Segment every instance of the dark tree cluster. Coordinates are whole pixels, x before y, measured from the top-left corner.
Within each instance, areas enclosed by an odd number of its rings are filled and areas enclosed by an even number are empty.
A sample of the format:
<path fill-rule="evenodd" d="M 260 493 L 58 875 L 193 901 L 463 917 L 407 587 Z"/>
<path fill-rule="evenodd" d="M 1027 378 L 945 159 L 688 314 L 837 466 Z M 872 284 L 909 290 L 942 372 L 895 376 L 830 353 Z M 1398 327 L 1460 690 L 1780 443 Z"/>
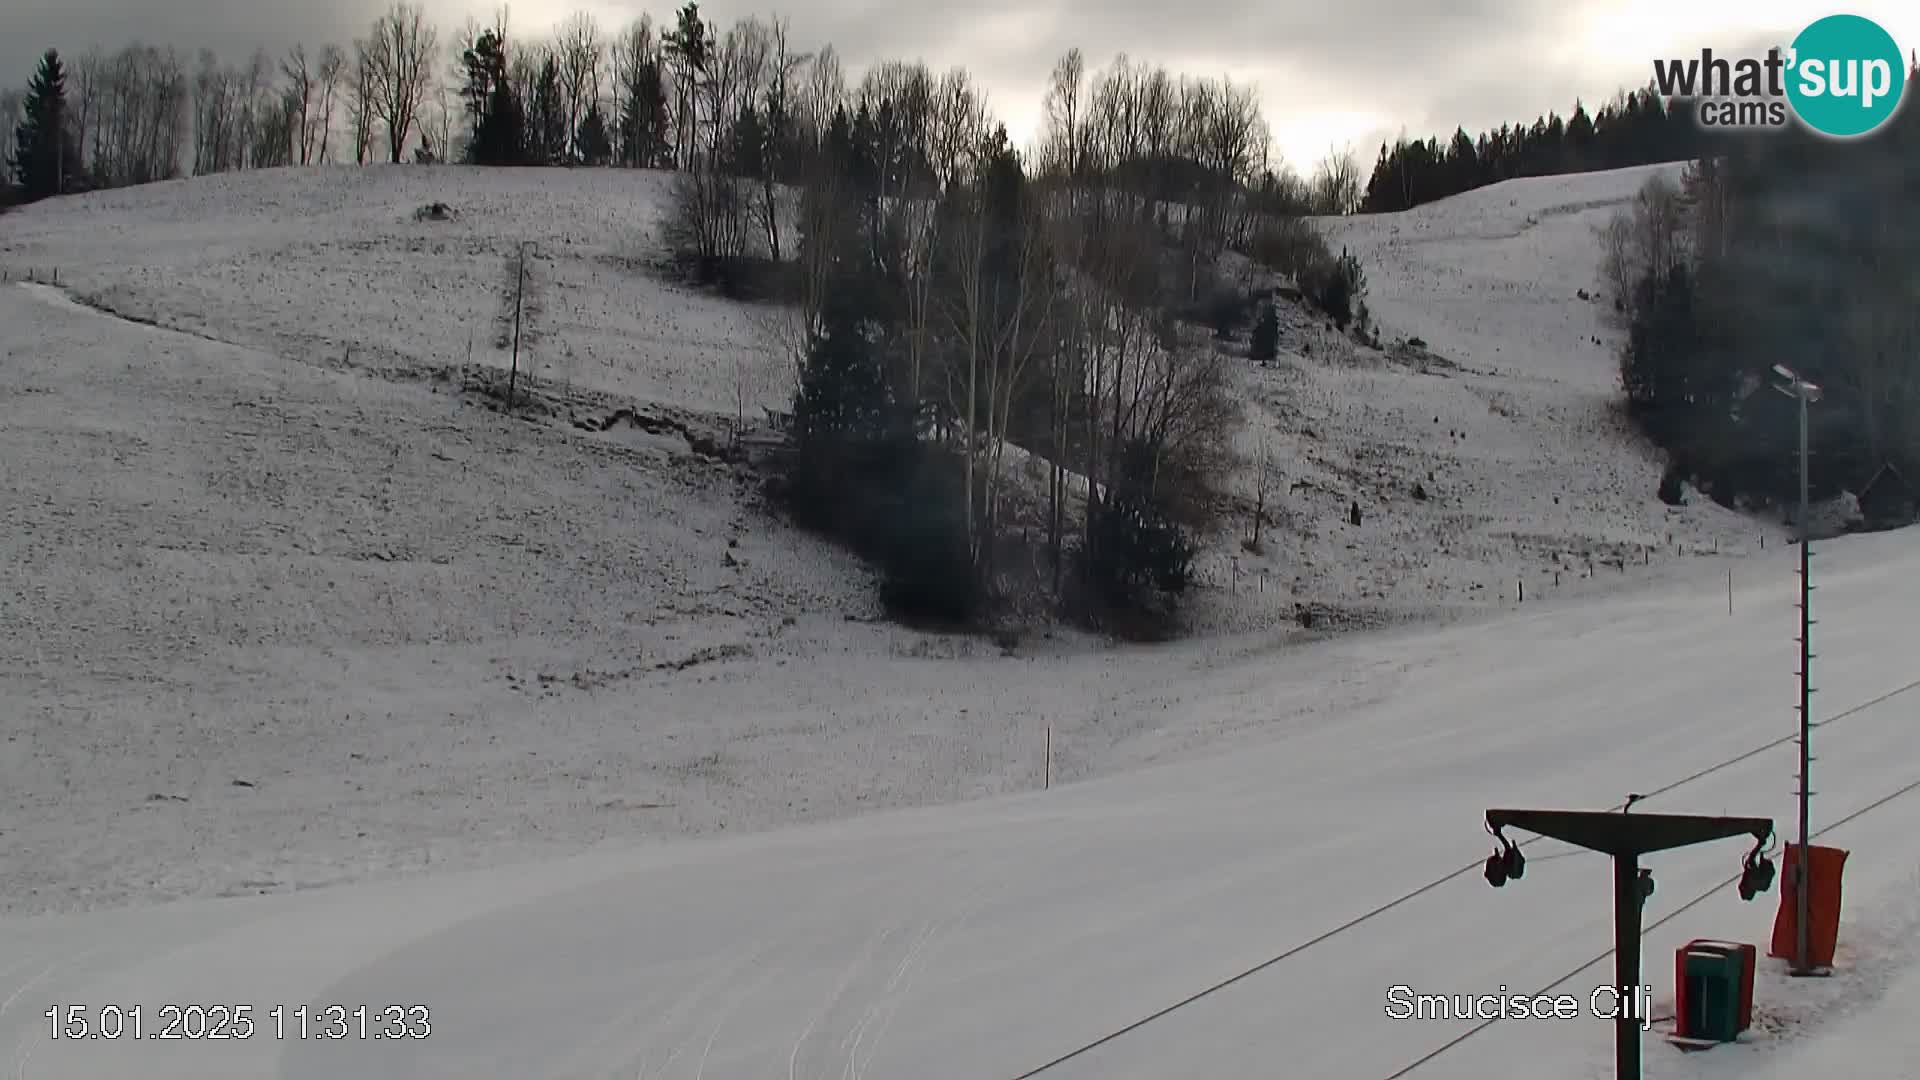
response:
<path fill-rule="evenodd" d="M 1920 475 L 1920 259 L 1910 239 L 1920 227 L 1920 114 L 1908 108 L 1875 135 L 1843 144 L 1794 130 L 1729 142 L 1721 154 L 1691 163 L 1680 186 L 1653 181 L 1607 232 L 1606 264 L 1630 328 L 1621 363 L 1627 406 L 1642 428 L 1672 456 L 1668 494 L 1682 478 L 1725 505 L 1792 505 L 1798 496 L 1798 403 L 1768 388 L 1778 363 L 1823 386 L 1824 398 L 1810 409 L 1811 478 L 1815 497 L 1862 489 L 1887 464 L 1904 476 Z"/>
<path fill-rule="evenodd" d="M 1031 159 L 1017 153 L 963 70 L 936 76 L 919 64 L 881 63 L 852 88 L 839 83 L 837 66 L 783 64 L 784 39 L 746 19 L 724 34 L 682 15 L 669 55 L 691 55 L 693 127 L 684 134 L 671 233 L 681 258 L 737 293 L 750 270 L 774 275 L 796 314 L 792 343 L 802 374 L 793 412 L 795 458 L 785 488 L 796 516 L 870 554 L 883 568 L 888 602 L 902 615 L 973 621 L 1040 602 L 1111 628 L 1145 632 L 1164 626 L 1189 582 L 1200 533 L 1215 522 L 1237 414 L 1226 360 L 1209 335 L 1227 307 L 1253 317 L 1252 290 L 1220 275 L 1221 255 L 1284 234 L 1303 264 L 1358 267 L 1299 234 L 1300 189 L 1264 172 L 1266 131 L 1250 90 L 1121 63 L 1092 74 L 1074 51 L 1055 69 L 1040 150 Z M 1018 460 L 1045 468 L 1044 495 L 1018 483 Z"/>
<path fill-rule="evenodd" d="M 470 126 L 464 158 L 469 164 L 497 166 L 602 163 L 611 156 L 606 125 L 596 102 L 581 118 L 570 115 L 560 58 L 552 51 L 538 56 L 536 64 L 520 63 L 517 79 L 505 26 L 485 30 L 462 52 L 461 63 L 465 79 L 462 96 Z"/>
<path fill-rule="evenodd" d="M 1567 120 L 1554 113 L 1527 124 L 1506 125 L 1475 137 L 1458 128 L 1451 139 L 1400 140 L 1382 148 L 1359 208 L 1368 213 L 1400 211 L 1508 179 L 1603 170 L 1688 159 L 1705 152 L 1705 140 L 1686 102 L 1667 103 L 1652 88 L 1626 92 L 1591 116 L 1580 102 Z"/>

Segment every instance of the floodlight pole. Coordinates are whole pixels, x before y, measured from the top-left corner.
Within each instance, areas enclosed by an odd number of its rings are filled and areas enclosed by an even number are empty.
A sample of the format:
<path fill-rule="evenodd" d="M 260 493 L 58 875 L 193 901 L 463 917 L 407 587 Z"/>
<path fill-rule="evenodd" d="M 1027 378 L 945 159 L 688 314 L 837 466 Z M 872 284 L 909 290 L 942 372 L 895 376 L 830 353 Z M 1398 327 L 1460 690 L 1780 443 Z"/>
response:
<path fill-rule="evenodd" d="M 1641 1074 L 1641 1017 L 1635 1013 L 1648 1005 L 1638 994 L 1641 977 L 1640 941 L 1643 924 L 1643 908 L 1651 889 L 1651 879 L 1639 866 L 1639 855 L 1693 845 L 1744 834 L 1756 838 L 1756 854 L 1774 832 L 1771 819 L 1527 809 L 1489 809 L 1484 820 L 1513 855 L 1517 853 L 1502 831 L 1509 826 L 1613 856 L 1614 872 L 1615 979 L 1619 1010 L 1614 1018 L 1617 1080 L 1638 1080 Z M 1489 877 L 1497 885 L 1508 879 L 1503 875 Z"/>
<path fill-rule="evenodd" d="M 1775 388 L 1796 398 L 1798 417 L 1799 491 L 1798 523 L 1799 531 L 1800 620 L 1799 725 L 1798 846 L 1793 874 L 1796 910 L 1795 954 L 1790 973 L 1797 976 L 1813 974 L 1810 947 L 1810 738 L 1810 662 L 1814 657 L 1810 650 L 1810 593 L 1811 528 L 1810 517 L 1809 402 L 1819 399 L 1822 389 L 1784 366 L 1776 365 L 1773 370 L 1787 384 Z"/>
<path fill-rule="evenodd" d="M 1808 419 L 1809 395 L 1804 382 L 1796 385 L 1799 419 L 1800 619 L 1800 712 L 1798 822 L 1799 838 L 1795 871 L 1796 936 L 1794 973 L 1803 975 L 1810 970 L 1809 926 L 1810 910 L 1810 727 L 1810 630 L 1812 623 L 1810 616 L 1810 500 Z"/>

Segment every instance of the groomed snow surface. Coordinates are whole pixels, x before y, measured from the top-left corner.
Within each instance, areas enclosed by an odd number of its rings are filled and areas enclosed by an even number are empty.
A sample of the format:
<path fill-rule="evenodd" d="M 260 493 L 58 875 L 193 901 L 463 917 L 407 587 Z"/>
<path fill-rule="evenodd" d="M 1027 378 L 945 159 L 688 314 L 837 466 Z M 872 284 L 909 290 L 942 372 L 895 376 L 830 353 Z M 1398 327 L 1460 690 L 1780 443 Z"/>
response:
<path fill-rule="evenodd" d="M 1471 869 L 1487 846 L 1478 818 L 1488 805 L 1604 807 L 1777 739 L 1791 724 L 1791 556 L 1758 559 L 1730 617 L 1714 580 L 1448 632 L 1322 646 L 1256 665 L 1271 683 L 1364 681 L 1371 700 L 1278 725 L 1224 752 L 1042 792 L 729 839 L 324 890 L 1 924 L 6 1034 L 19 1077 L 1013 1077 L 1464 866 L 1469 873 L 1051 1071 L 1080 1077 L 1273 1076 L 1385 1077 L 1461 1032 L 1466 1024 L 1387 1018 L 1390 986 L 1426 993 L 1567 992 L 1586 998 L 1611 975 L 1596 958 L 1610 941 L 1606 860 L 1535 843 L 1527 877 L 1495 893 Z M 1920 932 L 1913 793 L 1821 837 L 1851 850 L 1840 970 L 1820 984 L 1764 976 L 1753 1043 L 1686 1056 L 1649 1037 L 1650 1076 L 1752 1075 L 1769 1046 L 1864 1077 L 1908 1074 L 1852 1065 L 1856 1048 L 1901 1064 L 1896 993 Z M 426 1041 L 52 1042 L 40 1010 L 60 1003 L 250 1003 L 259 1018 L 277 1003 L 428 1004 L 434 1026 Z M 1920 568 L 1910 537 L 1890 534 L 1824 548 L 1821 684 L 1831 715 L 1912 677 L 1909 633 Z M 1736 840 L 1654 856 L 1653 921 L 1713 887 L 1713 897 L 1646 936 L 1647 976 L 1664 997 L 1673 947 L 1694 936 L 1764 942 L 1776 897 L 1744 905 L 1727 884 L 1745 847 Z M 1816 823 L 1833 822 L 1914 781 L 1913 696 L 1907 694 L 1820 729 Z M 1502 1022 L 1433 1060 L 1416 1075 L 1446 1077 L 1603 1075 L 1610 1055 L 1608 1024 L 1590 1019 Z M 1642 810 L 1770 815 L 1790 829 L 1793 747 L 1788 743 L 1648 801 Z M 1264 709 L 1263 695 L 1202 686 L 1183 707 L 1198 713 Z"/>
<path fill-rule="evenodd" d="M 1501 185 L 1406 214 L 1335 224 L 1336 242 L 1362 251 L 1386 339 L 1419 335 L 1440 360 L 1355 348 L 1290 312 L 1285 363 L 1248 372 L 1249 401 L 1281 428 L 1292 485 L 1264 592 L 1218 543 L 1208 637 L 1165 648 L 1103 648 L 1063 633 L 1000 651 L 874 623 L 870 577 L 849 557 L 782 526 L 735 473 L 690 448 L 735 412 L 740 358 L 758 358 L 751 408 L 780 401 L 784 361 L 765 343 L 770 316 L 658 285 L 631 268 L 659 223 L 642 174 L 403 169 L 291 171 L 190 181 L 46 203 L 0 220 L 0 259 L 13 277 L 60 268 L 62 288 L 0 287 L 0 945 L 0 1076 L 65 1077 L 1015 1078 L 1279 955 L 1287 958 L 1044 1071 L 1047 1077 L 1391 1077 L 1474 1025 L 1388 1017 L 1388 994 L 1591 993 L 1612 977 L 1606 860 L 1539 841 L 1524 880 L 1494 892 L 1478 875 L 1488 806 L 1610 807 L 1780 740 L 1795 729 L 1795 553 L 1772 528 L 1705 506 L 1671 511 L 1652 498 L 1658 464 L 1611 420 L 1611 331 L 1575 291 L 1592 287 L 1592 225 L 1636 188 L 1646 170 Z M 1831 980 L 1789 980 L 1764 960 L 1756 1029 L 1738 1045 L 1687 1055 L 1648 1035 L 1649 1076 L 1916 1075 L 1906 1010 L 1920 939 L 1920 792 L 1916 758 L 1913 646 L 1920 547 L 1894 532 L 1820 545 L 1818 608 L 1814 827 L 1850 852 L 1840 958 Z M 1656 856 L 1643 963 L 1657 1000 L 1670 1003 L 1673 948 L 1695 936 L 1766 943 L 1778 893 L 1745 905 L 1728 884 L 1746 847 L 1734 840 Z M 1404 1076 L 1609 1076 L 1612 1026 L 1591 1018 L 1497 1022 Z M 548 251 L 533 416 L 485 410 L 464 350 L 486 368 L 503 254 L 524 238 Z M 1646 811 L 1770 815 L 1791 834 L 1796 747 L 1783 741 L 1644 802 Z M 45 1010 L 144 1007 L 150 1033 L 164 1005 L 253 1006 L 251 1040 L 54 1041 Z M 275 1038 L 272 1008 L 427 1006 L 433 1034 L 416 1042 Z M 1397 627 L 1318 641 L 1274 630 L 1300 601 L 1339 607 Z M 623 410 L 644 421 L 587 432 L 565 421 Z M 458 219 L 415 223 L 413 207 L 443 199 Z M 1351 498 L 1366 503 L 1362 530 L 1336 520 Z"/>

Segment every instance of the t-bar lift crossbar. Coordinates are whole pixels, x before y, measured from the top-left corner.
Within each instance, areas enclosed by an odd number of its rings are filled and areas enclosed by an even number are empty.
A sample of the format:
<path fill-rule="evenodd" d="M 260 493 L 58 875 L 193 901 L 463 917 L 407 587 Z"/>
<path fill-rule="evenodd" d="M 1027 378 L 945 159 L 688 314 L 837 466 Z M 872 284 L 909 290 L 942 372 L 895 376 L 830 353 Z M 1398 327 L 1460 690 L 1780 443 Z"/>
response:
<path fill-rule="evenodd" d="M 1616 1068 L 1618 1080 L 1638 1080 L 1641 1075 L 1641 1042 L 1639 1025 L 1625 1003 L 1638 1000 L 1636 992 L 1641 980 L 1640 945 L 1643 906 L 1651 888 L 1644 886 L 1639 856 L 1746 834 L 1756 839 L 1755 855 L 1767 844 L 1774 831 L 1772 819 L 1760 818 L 1533 809 L 1489 809 L 1485 815 L 1487 826 L 1516 855 L 1517 851 L 1501 831 L 1508 828 L 1539 834 L 1614 857 L 1615 979 L 1622 1006 L 1615 1018 Z"/>

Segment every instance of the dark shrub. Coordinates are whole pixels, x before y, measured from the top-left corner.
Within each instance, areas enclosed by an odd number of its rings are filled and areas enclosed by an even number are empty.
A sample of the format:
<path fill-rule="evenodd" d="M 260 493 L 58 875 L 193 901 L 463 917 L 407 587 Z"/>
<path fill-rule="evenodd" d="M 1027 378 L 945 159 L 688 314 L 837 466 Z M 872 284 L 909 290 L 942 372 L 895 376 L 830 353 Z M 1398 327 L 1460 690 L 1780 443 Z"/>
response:
<path fill-rule="evenodd" d="M 1278 351 L 1278 320 L 1276 310 L 1270 303 L 1262 306 L 1251 333 L 1249 355 L 1253 361 L 1261 363 L 1271 363 L 1276 359 Z"/>
<path fill-rule="evenodd" d="M 1360 299 L 1366 290 L 1364 272 L 1357 258 L 1344 251 L 1338 258 L 1327 258 L 1308 267 L 1299 280 L 1302 291 L 1313 304 L 1332 318 L 1343 330 L 1354 320 Z"/>

